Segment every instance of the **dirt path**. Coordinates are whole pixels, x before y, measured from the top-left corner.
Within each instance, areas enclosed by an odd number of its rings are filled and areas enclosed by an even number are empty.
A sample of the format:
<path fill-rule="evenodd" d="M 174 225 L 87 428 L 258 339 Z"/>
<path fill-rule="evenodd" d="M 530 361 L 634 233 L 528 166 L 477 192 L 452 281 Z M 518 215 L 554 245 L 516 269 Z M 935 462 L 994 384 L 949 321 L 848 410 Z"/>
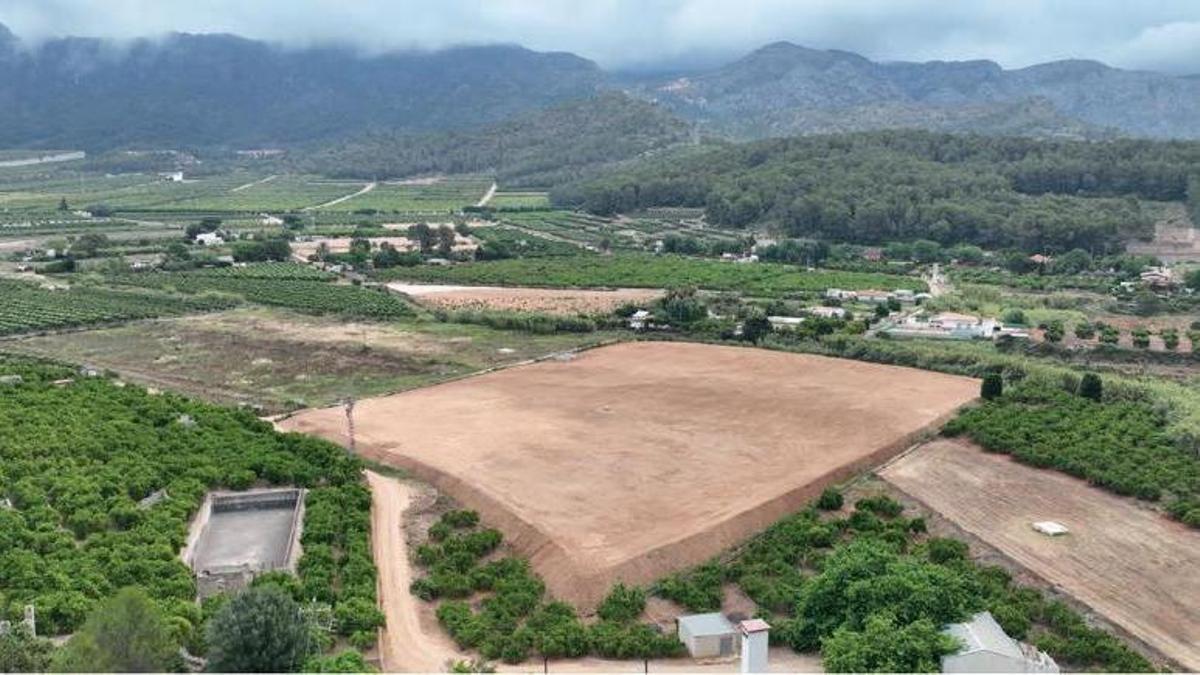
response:
<path fill-rule="evenodd" d="M 367 193 L 375 189 L 379 183 L 375 182 L 370 182 L 361 189 L 354 193 L 337 198 L 321 204 L 304 208 L 303 211 L 309 211 L 329 207 L 349 200 Z"/>
<path fill-rule="evenodd" d="M 372 549 L 379 576 L 379 595 L 386 619 L 386 628 L 380 631 L 379 650 L 383 672 L 444 672 L 449 662 L 468 658 L 439 627 L 422 625 L 420 601 L 410 594 L 409 587 L 414 576 L 410 561 L 404 527 L 404 516 L 417 492 L 410 484 L 367 470 L 366 476 L 372 492 Z M 549 670 L 555 672 L 643 672 L 644 662 L 629 660 L 590 658 L 551 661 Z M 819 656 L 798 654 L 787 648 L 771 648 L 769 669 L 773 672 L 822 672 Z M 738 672 L 738 661 L 700 663 L 687 658 L 650 660 L 650 672 Z M 542 672 L 543 664 L 537 658 L 522 664 L 495 664 L 501 672 Z"/>
<path fill-rule="evenodd" d="M 478 207 L 484 207 L 494 196 L 497 190 L 498 186 L 496 182 L 493 182 L 485 194 L 476 205 Z"/>
<path fill-rule="evenodd" d="M 278 175 L 271 175 L 259 180 L 254 181 L 235 187 L 230 190 L 231 193 L 239 192 L 252 187 L 270 182 L 278 178 Z"/>
<path fill-rule="evenodd" d="M 380 631 L 379 650 L 383 672 L 440 672 L 446 670 L 446 662 L 467 658 L 440 629 L 427 632 L 422 629 L 417 599 L 408 591 L 413 575 L 403 525 L 403 516 L 412 501 L 414 489 L 400 481 L 368 470 L 366 474 L 372 493 L 372 549 L 379 576 L 379 594 L 386 620 L 386 627 Z"/>

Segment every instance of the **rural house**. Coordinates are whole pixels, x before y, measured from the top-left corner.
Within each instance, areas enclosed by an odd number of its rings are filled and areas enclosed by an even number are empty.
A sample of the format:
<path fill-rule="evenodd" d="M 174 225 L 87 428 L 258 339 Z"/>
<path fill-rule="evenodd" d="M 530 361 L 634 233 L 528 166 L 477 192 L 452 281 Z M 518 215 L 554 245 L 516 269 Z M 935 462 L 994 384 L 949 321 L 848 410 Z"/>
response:
<path fill-rule="evenodd" d="M 194 243 L 206 246 L 222 245 L 225 242 L 221 235 L 215 232 L 206 232 L 195 235 Z"/>
<path fill-rule="evenodd" d="M 957 639 L 961 646 L 957 652 L 942 657 L 942 672 L 949 673 L 1059 673 L 1059 668 L 1053 659 L 1033 646 L 1018 642 L 1006 634 L 990 613 L 986 611 L 975 614 L 969 622 L 952 624 L 943 629 L 945 633 Z"/>
<path fill-rule="evenodd" d="M 737 654 L 739 631 L 726 617 L 719 613 L 708 613 L 682 616 L 677 619 L 677 631 L 679 639 L 693 658 L 731 657 Z"/>
<path fill-rule="evenodd" d="M 843 308 L 837 307 L 814 306 L 804 309 L 805 312 L 813 316 L 824 318 L 843 318 L 847 312 Z"/>
<path fill-rule="evenodd" d="M 889 299 L 894 298 L 893 294 L 887 291 L 875 290 L 866 290 L 857 292 L 857 300 L 866 303 L 883 304 L 887 303 Z"/>

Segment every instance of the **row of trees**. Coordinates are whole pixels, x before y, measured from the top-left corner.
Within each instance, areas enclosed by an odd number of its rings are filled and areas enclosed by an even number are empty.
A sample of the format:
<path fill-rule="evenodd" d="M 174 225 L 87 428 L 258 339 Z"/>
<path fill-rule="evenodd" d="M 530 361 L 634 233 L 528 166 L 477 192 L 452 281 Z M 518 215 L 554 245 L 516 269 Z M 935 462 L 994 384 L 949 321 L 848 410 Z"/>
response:
<path fill-rule="evenodd" d="M 1138 199 L 1181 200 L 1187 196 L 1188 175 L 1200 157 L 1200 144 L 1117 141 L 1102 143 L 1051 143 L 1021 139 L 945 135 L 918 131 L 887 131 L 836 136 L 777 139 L 722 147 L 682 157 L 650 160 L 600 176 L 557 187 L 552 193 L 554 204 L 607 214 L 659 206 L 703 207 L 710 222 L 733 227 L 768 221 L 793 236 L 823 238 L 864 243 L 927 239 L 946 245 L 970 243 L 990 248 L 1016 247 L 1029 252 L 1059 252 L 1077 248 L 1099 253 L 1117 251 L 1128 237 L 1150 235 L 1151 219 L 1142 211 Z"/>

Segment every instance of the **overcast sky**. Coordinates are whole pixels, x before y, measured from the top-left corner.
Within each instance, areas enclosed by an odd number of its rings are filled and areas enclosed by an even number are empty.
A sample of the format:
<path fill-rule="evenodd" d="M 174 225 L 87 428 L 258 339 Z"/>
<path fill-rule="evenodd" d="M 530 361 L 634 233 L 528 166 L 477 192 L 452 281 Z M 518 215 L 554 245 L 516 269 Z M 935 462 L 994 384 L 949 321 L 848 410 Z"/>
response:
<path fill-rule="evenodd" d="M 571 51 L 611 68 L 643 67 L 662 63 L 674 66 L 729 59 L 771 41 L 786 40 L 812 47 L 847 49 L 882 61 L 987 58 L 1012 68 L 1060 58 L 1093 58 L 1121 67 L 1200 74 L 1200 0 L 414 0 L 0 0 L 0 21 L 28 42 L 65 34 L 125 38 L 160 35 L 169 32 L 225 32 L 297 46 L 318 43 L 349 43 L 370 51 L 415 47 L 434 48 L 455 44 L 518 43 L 534 49 Z"/>

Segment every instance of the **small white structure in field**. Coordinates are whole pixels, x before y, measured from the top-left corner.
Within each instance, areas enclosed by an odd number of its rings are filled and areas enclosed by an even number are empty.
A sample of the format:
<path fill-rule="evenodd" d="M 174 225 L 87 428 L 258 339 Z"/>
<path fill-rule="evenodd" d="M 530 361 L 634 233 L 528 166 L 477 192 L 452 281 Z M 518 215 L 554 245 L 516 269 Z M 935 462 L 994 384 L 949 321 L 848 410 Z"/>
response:
<path fill-rule="evenodd" d="M 1033 529 L 1043 534 L 1054 537 L 1064 535 L 1069 533 L 1069 529 L 1061 523 L 1054 521 L 1039 521 L 1032 524 Z"/>
<path fill-rule="evenodd" d="M 649 311 L 643 309 L 639 309 L 629 316 L 628 325 L 631 330 L 642 330 L 646 328 L 653 317 Z"/>
<path fill-rule="evenodd" d="M 949 673 L 1059 673 L 1059 668 L 1053 659 L 1043 652 L 1029 645 L 1021 643 L 1008 636 L 990 613 L 985 611 L 974 615 L 972 621 L 948 625 L 943 632 L 957 639 L 962 644 L 958 652 L 942 657 L 942 672 Z"/>
<path fill-rule="evenodd" d="M 211 246 L 223 244 L 224 240 L 221 235 L 216 232 L 206 232 L 195 235 L 194 243 L 206 246 Z"/>
<path fill-rule="evenodd" d="M 735 637 L 738 631 L 731 622 L 719 613 L 694 614 L 677 618 L 677 635 L 693 658 L 732 657 L 736 652 Z"/>
<path fill-rule="evenodd" d="M 768 673 L 769 635 L 770 626 L 764 620 L 756 618 L 740 622 L 738 626 L 741 636 L 741 673 Z"/>
<path fill-rule="evenodd" d="M 804 321 L 804 317 L 800 316 L 767 316 L 767 323 L 771 324 L 771 330 L 793 330 L 800 326 Z"/>
<path fill-rule="evenodd" d="M 843 318 L 846 313 L 845 309 L 838 307 L 814 306 L 805 309 L 805 312 L 814 316 L 824 318 Z"/>
<path fill-rule="evenodd" d="M 182 171 L 176 171 L 174 172 L 169 172 L 161 174 L 162 179 L 167 182 L 183 182 L 184 178 L 184 175 Z"/>

